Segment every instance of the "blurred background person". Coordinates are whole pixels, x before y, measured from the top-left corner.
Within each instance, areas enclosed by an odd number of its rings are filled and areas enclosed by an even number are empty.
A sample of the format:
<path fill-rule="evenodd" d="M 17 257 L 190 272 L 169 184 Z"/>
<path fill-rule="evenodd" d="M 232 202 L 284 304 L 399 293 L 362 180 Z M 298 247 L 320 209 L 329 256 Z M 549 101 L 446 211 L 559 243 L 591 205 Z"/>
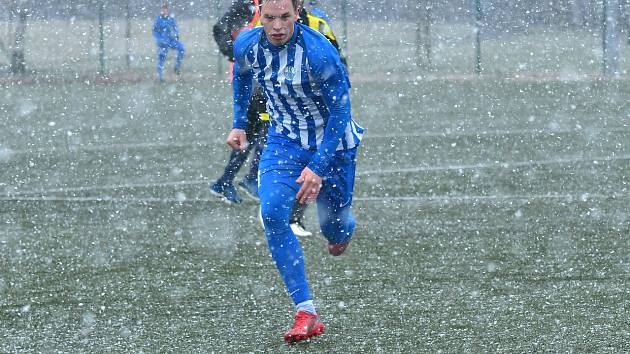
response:
<path fill-rule="evenodd" d="M 318 7 L 319 3 L 319 1 L 315 0 L 309 0 L 307 4 L 308 6 L 308 12 L 312 15 L 320 18 L 324 20 L 326 24 L 330 27 L 332 23 L 331 19 L 330 18 L 324 10 Z M 318 30 L 323 34 L 325 33 L 321 30 Z"/>
<path fill-rule="evenodd" d="M 269 121 L 269 116 L 266 111 L 266 100 L 260 87 L 256 85 L 249 103 L 248 112 L 248 128 L 246 133 L 249 144 L 244 150 L 232 150 L 223 174 L 210 186 L 210 192 L 220 197 L 228 203 L 239 204 L 242 200 L 234 185 L 234 179 L 246 161 L 251 152 L 254 151 L 249 171 L 243 179 L 237 184 L 245 193 L 253 199 L 258 200 L 258 162 L 265 143 Z M 240 32 L 255 27 L 259 21 L 260 16 L 258 0 L 236 0 L 213 27 L 213 36 L 221 52 L 230 61 L 230 81 L 232 81 L 233 55 L 233 44 Z"/>
<path fill-rule="evenodd" d="M 184 46 L 180 40 L 179 30 L 174 17 L 170 15 L 169 5 L 165 3 L 162 5 L 160 14 L 156 17 L 153 29 L 153 35 L 156 41 L 158 52 L 157 74 L 158 80 L 163 81 L 163 75 L 164 65 L 169 49 L 173 49 L 177 51 L 176 63 L 173 71 L 178 75 L 181 73 L 181 67 L 185 52 Z"/>

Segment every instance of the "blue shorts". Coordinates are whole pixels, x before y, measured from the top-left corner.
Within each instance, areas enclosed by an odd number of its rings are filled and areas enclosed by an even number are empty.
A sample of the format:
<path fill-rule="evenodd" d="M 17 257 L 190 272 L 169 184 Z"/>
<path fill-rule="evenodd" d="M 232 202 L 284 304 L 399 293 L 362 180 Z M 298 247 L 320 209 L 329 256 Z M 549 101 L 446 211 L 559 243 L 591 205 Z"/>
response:
<path fill-rule="evenodd" d="M 285 142 L 281 143 L 270 141 L 264 149 L 259 168 L 259 192 L 263 216 L 280 218 L 283 224 L 288 225 L 290 212 L 295 202 L 295 197 L 301 185 L 295 182 L 316 152 L 304 149 L 298 144 L 291 142 Z M 345 243 L 351 239 L 355 226 L 355 221 L 351 211 L 356 165 L 356 148 L 349 150 L 336 152 L 330 165 L 322 176 L 322 187 L 317 199 L 317 207 L 320 226 L 323 234 L 331 244 Z"/>

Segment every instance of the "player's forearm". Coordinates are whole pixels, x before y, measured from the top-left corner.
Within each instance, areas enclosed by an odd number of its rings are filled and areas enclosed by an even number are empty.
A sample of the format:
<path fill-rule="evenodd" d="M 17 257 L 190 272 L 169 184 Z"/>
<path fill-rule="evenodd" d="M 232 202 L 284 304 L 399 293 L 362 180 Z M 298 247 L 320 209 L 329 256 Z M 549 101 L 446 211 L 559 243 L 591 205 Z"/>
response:
<path fill-rule="evenodd" d="M 240 80 L 234 79 L 234 90 L 233 94 L 234 106 L 234 111 L 233 128 L 238 129 L 242 129 L 246 130 L 248 126 L 247 112 L 249 99 L 251 97 L 252 91 L 251 84 L 244 83 Z"/>

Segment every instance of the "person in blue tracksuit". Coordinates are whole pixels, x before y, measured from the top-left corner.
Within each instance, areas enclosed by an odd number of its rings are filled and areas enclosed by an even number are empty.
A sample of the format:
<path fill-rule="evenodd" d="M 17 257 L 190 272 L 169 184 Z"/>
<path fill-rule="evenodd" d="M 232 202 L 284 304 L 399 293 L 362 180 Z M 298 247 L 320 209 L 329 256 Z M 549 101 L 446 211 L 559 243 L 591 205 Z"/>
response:
<path fill-rule="evenodd" d="M 164 64 L 169 49 L 173 49 L 177 51 L 177 56 L 174 71 L 178 76 L 181 72 L 182 61 L 184 57 L 185 51 L 184 46 L 180 40 L 179 30 L 174 17 L 169 14 L 169 9 L 168 4 L 164 4 L 161 9 L 161 13 L 156 17 L 153 29 L 153 35 L 156 41 L 158 52 L 157 75 L 159 80 L 162 81 L 163 77 Z"/>
<path fill-rule="evenodd" d="M 261 7 L 261 21 L 263 26 L 241 33 L 234 45 L 234 76 L 233 89 L 234 111 L 233 128 L 226 141 L 235 151 L 247 148 L 248 108 L 255 81 L 260 85 L 266 98 L 270 122 L 267 142 L 259 166 L 259 193 L 261 208 L 269 250 L 287 289 L 296 307 L 296 314 L 292 328 L 283 336 L 287 343 L 301 341 L 322 333 L 325 328 L 315 309 L 305 271 L 304 258 L 300 243 L 288 224 L 295 200 L 301 203 L 316 203 L 321 231 L 328 242 L 328 252 L 334 256 L 340 256 L 349 245 L 355 228 L 355 220 L 351 212 L 357 151 L 364 130 L 352 118 L 349 92 L 350 84 L 347 72 L 335 47 L 319 32 L 297 22 L 299 15 L 299 0 L 266 0 Z"/>

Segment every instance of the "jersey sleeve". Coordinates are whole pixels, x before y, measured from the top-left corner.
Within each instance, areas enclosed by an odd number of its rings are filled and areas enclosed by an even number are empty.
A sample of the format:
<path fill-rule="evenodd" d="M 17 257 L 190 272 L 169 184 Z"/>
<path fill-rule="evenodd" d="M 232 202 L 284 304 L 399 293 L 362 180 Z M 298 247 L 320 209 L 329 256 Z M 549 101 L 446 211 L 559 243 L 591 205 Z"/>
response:
<path fill-rule="evenodd" d="M 312 171 L 321 176 L 325 173 L 345 133 L 346 128 L 352 119 L 350 98 L 349 94 L 350 84 L 345 67 L 342 63 L 337 51 L 327 40 L 323 39 L 316 42 L 316 46 L 312 48 L 314 53 L 308 58 L 312 73 L 321 90 L 325 102 L 330 114 L 324 132 L 323 139 L 320 146 L 308 166 Z"/>
<path fill-rule="evenodd" d="M 247 114 L 249 103 L 253 89 L 253 71 L 247 59 L 247 55 L 255 38 L 251 33 L 244 33 L 238 37 L 234 45 L 234 61 L 233 95 L 234 109 L 233 128 L 246 130 L 248 127 L 248 121 Z"/>

